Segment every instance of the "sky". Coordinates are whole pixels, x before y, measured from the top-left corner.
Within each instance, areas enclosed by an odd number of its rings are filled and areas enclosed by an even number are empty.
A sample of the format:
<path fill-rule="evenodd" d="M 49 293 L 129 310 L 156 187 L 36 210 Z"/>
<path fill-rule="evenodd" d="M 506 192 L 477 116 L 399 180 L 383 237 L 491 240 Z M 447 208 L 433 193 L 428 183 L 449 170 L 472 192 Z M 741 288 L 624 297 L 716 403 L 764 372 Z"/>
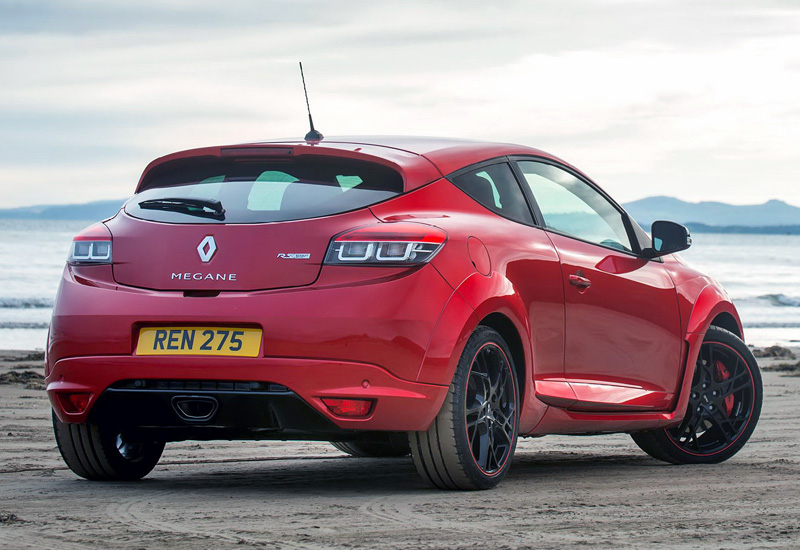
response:
<path fill-rule="evenodd" d="M 621 202 L 657 195 L 748 204 L 780 199 L 800 206 L 800 3 L 796 0 L 552 0 L 507 2 L 422 0 L 401 2 L 298 0 L 139 0 L 135 2 L 98 0 L 0 0 L 0 208 L 130 197 L 144 166 L 155 157 L 188 148 L 304 135 L 308 125 L 297 62 L 303 60 L 315 124 L 327 136 L 365 134 L 428 135 L 520 143 L 548 151 L 580 168 Z"/>

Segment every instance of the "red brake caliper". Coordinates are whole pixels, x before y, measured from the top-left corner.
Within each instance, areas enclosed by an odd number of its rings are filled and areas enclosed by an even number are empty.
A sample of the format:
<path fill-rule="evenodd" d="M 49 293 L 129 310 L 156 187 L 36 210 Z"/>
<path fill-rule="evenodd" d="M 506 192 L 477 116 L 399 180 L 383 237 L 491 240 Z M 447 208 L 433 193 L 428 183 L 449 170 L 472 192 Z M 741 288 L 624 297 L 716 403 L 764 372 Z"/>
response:
<path fill-rule="evenodd" d="M 729 379 L 731 375 L 728 370 L 721 361 L 716 361 L 716 367 L 717 375 L 721 381 L 725 381 Z M 734 404 L 734 396 L 731 394 L 725 397 L 723 401 L 724 406 L 726 414 L 730 416 L 732 412 Z"/>

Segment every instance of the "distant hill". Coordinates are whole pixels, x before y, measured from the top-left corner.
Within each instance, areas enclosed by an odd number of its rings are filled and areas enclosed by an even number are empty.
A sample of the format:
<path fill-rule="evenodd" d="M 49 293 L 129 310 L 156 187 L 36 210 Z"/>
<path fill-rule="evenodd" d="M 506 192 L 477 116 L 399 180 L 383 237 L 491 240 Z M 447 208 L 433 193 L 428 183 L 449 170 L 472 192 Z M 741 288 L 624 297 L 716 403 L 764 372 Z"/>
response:
<path fill-rule="evenodd" d="M 52 220 L 100 220 L 108 218 L 116 214 L 126 199 L 99 201 L 81 204 L 51 205 L 43 205 L 10 209 L 0 209 L 0 219 L 29 219 Z"/>
<path fill-rule="evenodd" d="M 697 226 L 754 227 L 783 226 L 800 226 L 800 208 L 788 204 L 779 200 L 772 200 L 759 205 L 733 205 L 720 202 L 706 202 L 692 203 L 669 197 L 655 196 L 624 204 L 625 209 L 644 227 L 648 228 L 653 221 L 660 219 L 673 221 L 684 224 Z"/>
<path fill-rule="evenodd" d="M 691 233 L 721 233 L 744 234 L 799 235 L 800 235 L 800 225 L 782 225 L 760 226 L 742 226 L 738 225 L 732 226 L 712 226 L 690 222 L 686 224 Z"/>
<path fill-rule="evenodd" d="M 673 221 L 687 225 L 693 232 L 762 233 L 785 233 L 800 234 L 800 208 L 788 204 L 779 200 L 771 200 L 761 205 L 734 205 L 718 202 L 705 202 L 693 203 L 670 197 L 657 196 L 626 203 L 624 207 L 642 227 L 648 230 L 653 221 L 660 219 Z M 0 219 L 83 220 L 100 220 L 113 216 L 126 200 L 99 201 L 82 204 L 52 205 L 44 205 L 0 210 Z"/>

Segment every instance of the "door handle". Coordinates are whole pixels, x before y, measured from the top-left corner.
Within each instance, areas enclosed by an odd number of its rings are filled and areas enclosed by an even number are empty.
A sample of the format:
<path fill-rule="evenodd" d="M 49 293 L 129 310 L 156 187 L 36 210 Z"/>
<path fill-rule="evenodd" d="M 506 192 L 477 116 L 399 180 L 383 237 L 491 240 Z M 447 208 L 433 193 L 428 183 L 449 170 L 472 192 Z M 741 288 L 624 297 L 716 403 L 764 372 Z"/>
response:
<path fill-rule="evenodd" d="M 570 274 L 568 277 L 569 283 L 581 289 L 587 289 L 592 285 L 591 281 L 587 278 L 579 271 L 578 273 L 574 274 Z"/>

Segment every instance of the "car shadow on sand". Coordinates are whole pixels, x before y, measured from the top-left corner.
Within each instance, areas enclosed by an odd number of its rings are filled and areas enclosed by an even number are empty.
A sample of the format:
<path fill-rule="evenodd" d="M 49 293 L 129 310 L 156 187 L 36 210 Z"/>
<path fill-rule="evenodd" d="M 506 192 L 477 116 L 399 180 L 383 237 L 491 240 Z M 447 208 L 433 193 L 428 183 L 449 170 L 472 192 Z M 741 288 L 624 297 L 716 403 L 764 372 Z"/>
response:
<path fill-rule="evenodd" d="M 226 496 L 238 495 L 303 496 L 328 494 L 332 496 L 383 494 L 389 493 L 404 494 L 434 491 L 418 475 L 410 458 L 358 458 L 331 456 L 221 462 L 216 463 L 183 461 L 167 463 L 158 467 L 151 475 L 141 481 L 129 483 L 91 483 L 93 489 L 124 487 L 126 492 L 159 492 L 216 493 L 224 490 Z M 509 474 L 500 487 L 510 488 L 517 484 L 544 486 L 560 484 L 577 476 L 596 477 L 622 476 L 642 474 L 651 469 L 669 468 L 664 464 L 636 453 L 605 456 L 587 453 L 517 453 Z"/>

